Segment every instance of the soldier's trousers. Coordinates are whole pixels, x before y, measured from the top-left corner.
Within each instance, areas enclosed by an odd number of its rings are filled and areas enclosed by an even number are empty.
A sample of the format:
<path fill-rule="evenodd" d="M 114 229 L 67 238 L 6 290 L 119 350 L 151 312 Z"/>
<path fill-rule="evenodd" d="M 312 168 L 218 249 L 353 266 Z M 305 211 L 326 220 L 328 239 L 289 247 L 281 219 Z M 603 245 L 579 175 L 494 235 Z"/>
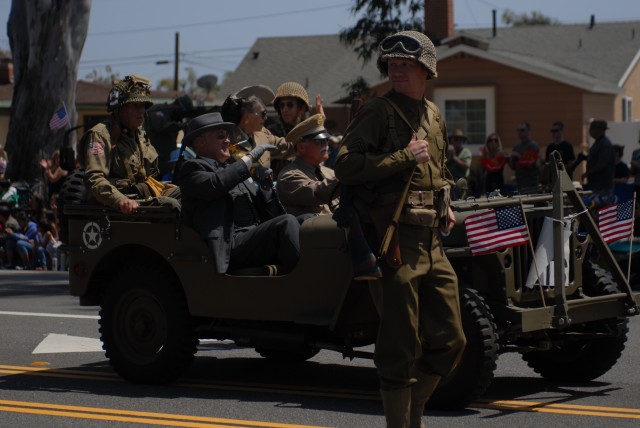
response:
<path fill-rule="evenodd" d="M 383 268 L 383 278 L 370 282 L 370 289 L 380 317 L 380 322 L 374 358 L 380 380 L 381 389 L 388 390 L 408 387 L 415 383 L 413 370 L 447 376 L 459 360 L 466 344 L 461 318 L 456 274 L 444 253 L 439 232 L 425 227 L 400 224 L 399 229 L 400 246 L 403 265 L 397 270 Z"/>

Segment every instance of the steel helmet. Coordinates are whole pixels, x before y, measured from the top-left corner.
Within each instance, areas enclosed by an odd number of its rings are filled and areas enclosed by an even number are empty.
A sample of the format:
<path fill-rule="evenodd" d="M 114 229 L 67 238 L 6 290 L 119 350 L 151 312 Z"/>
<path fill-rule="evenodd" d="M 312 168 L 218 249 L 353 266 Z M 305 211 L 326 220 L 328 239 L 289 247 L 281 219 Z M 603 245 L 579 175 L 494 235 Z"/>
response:
<path fill-rule="evenodd" d="M 128 103 L 138 102 L 144 103 L 147 109 L 154 104 L 150 97 L 150 93 L 151 81 L 145 77 L 137 75 L 126 76 L 123 80 L 117 80 L 113 82 L 112 87 L 109 93 L 107 104 L 107 111 L 111 112 L 119 108 Z"/>
<path fill-rule="evenodd" d="M 298 83 L 294 82 L 285 82 L 278 87 L 276 91 L 274 101 L 273 99 L 273 104 L 277 110 L 279 110 L 278 103 L 279 98 L 288 97 L 295 97 L 301 100 L 306 106 L 308 111 L 310 110 L 309 99 L 308 95 L 306 91 L 303 86 Z"/>
<path fill-rule="evenodd" d="M 377 62 L 378 69 L 385 75 L 387 75 L 387 63 L 389 58 L 403 58 L 412 59 L 418 61 L 429 71 L 429 79 L 437 78 L 436 63 L 436 50 L 434 45 L 430 39 L 423 33 L 415 31 L 401 31 L 385 38 L 379 45 L 379 56 Z"/>

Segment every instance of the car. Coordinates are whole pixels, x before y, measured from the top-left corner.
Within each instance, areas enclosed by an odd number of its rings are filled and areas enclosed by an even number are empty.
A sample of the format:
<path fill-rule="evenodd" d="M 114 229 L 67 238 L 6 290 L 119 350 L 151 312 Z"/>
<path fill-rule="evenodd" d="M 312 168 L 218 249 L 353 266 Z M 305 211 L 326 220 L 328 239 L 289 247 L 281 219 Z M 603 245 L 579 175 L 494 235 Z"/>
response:
<path fill-rule="evenodd" d="M 284 363 L 301 363 L 324 349 L 339 352 L 346 357 L 373 358 L 366 346 L 374 344 L 379 320 L 365 281 L 354 281 L 346 232 L 328 215 L 312 217 L 300 225 L 300 261 L 291 273 L 279 276 L 263 276 L 261 268 L 219 273 L 215 270 L 210 250 L 197 233 L 183 222 L 179 212 L 167 207 L 144 207 L 136 214 L 127 216 L 103 206 L 87 203 L 80 169 L 68 177 L 61 193 L 69 263 L 70 295 L 78 296 L 80 305 L 100 305 L 100 335 L 106 355 L 115 371 L 127 381 L 158 384 L 172 381 L 180 377 L 194 360 L 199 339 L 232 340 L 240 347 L 253 347 L 263 358 Z M 553 171 L 551 192 L 537 195 L 453 201 L 458 224 L 444 241 L 445 251 L 458 274 L 463 324 L 468 343 L 460 364 L 443 380 L 428 404 L 431 408 L 460 409 L 481 396 L 491 383 L 499 354 L 516 351 L 542 377 L 559 381 L 588 382 L 602 375 L 616 363 L 626 344 L 628 317 L 638 314 L 639 293 L 634 293 L 598 231 L 593 218 L 559 162 Z M 522 206 L 532 243 L 472 256 L 463 222 L 470 214 L 508 206 Z M 571 233 L 564 245 L 562 227 L 552 226 L 555 254 L 567 254 L 553 268 L 554 286 L 538 275 L 531 288 L 525 284 L 533 265 L 534 249 L 544 238 L 542 232 L 545 217 L 554 218 L 559 225 L 569 216 Z"/>

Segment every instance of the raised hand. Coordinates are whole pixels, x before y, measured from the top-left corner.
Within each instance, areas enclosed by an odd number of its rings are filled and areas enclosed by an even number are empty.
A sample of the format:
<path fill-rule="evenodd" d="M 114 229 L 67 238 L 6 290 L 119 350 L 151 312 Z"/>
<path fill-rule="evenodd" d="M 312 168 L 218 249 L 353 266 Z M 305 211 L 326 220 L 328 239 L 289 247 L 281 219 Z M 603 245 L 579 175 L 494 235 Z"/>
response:
<path fill-rule="evenodd" d="M 253 161 L 256 162 L 263 156 L 266 151 L 274 151 L 278 148 L 277 147 L 273 145 L 258 145 L 249 152 L 249 154 L 252 158 Z"/>

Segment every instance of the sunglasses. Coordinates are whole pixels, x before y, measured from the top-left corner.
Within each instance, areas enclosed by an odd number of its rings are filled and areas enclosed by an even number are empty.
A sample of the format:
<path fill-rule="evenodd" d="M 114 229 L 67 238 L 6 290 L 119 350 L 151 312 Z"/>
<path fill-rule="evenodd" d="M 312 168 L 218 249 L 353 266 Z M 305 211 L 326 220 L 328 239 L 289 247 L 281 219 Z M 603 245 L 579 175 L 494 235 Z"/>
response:
<path fill-rule="evenodd" d="M 286 107 L 287 108 L 292 109 L 297 104 L 292 101 L 288 101 L 286 102 L 279 102 L 278 107 L 281 109 Z"/>
<path fill-rule="evenodd" d="M 386 38 L 381 42 L 379 48 L 382 53 L 386 53 L 400 51 L 412 55 L 416 55 L 420 53 L 422 49 L 421 43 L 416 39 L 412 37 L 405 35 L 394 35 Z"/>
<path fill-rule="evenodd" d="M 558 129 L 551 129 L 550 132 L 552 133 L 556 133 L 561 131 Z"/>
<path fill-rule="evenodd" d="M 490 138 L 486 141 L 491 142 L 498 142 L 500 141 L 496 138 Z"/>
<path fill-rule="evenodd" d="M 524 128 L 517 128 L 517 130 L 516 128 L 517 132 L 524 132 L 528 129 Z"/>
<path fill-rule="evenodd" d="M 261 112 L 252 112 L 253 114 L 257 116 L 261 116 L 264 119 L 266 119 L 268 114 L 266 110 L 262 110 Z"/>

